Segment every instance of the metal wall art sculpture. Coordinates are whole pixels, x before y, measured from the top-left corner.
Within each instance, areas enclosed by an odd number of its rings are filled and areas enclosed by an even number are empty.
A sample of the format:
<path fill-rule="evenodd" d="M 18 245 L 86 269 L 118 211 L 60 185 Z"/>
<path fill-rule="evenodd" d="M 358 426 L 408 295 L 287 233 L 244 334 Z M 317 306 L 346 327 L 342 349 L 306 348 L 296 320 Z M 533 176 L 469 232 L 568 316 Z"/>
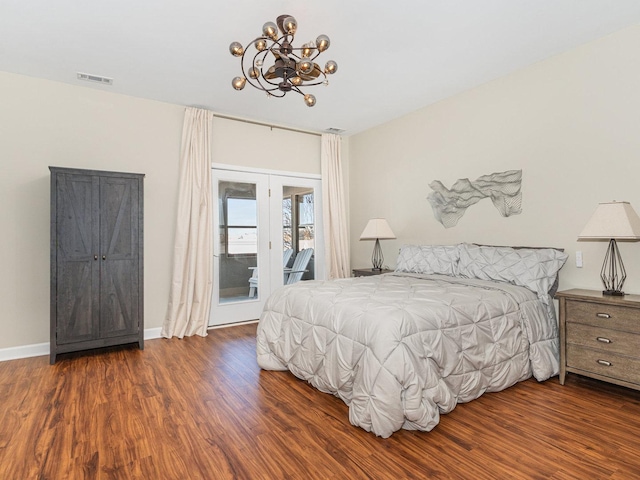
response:
<path fill-rule="evenodd" d="M 434 191 L 429 194 L 427 198 L 431 205 L 436 219 L 446 228 L 454 227 L 464 214 L 467 208 L 485 198 L 490 198 L 502 216 L 506 217 L 521 213 L 522 199 L 521 188 L 522 170 L 511 170 L 482 176 L 473 182 L 466 178 L 457 180 L 451 188 L 447 189 L 441 182 L 436 180 L 430 183 L 429 187 Z"/>

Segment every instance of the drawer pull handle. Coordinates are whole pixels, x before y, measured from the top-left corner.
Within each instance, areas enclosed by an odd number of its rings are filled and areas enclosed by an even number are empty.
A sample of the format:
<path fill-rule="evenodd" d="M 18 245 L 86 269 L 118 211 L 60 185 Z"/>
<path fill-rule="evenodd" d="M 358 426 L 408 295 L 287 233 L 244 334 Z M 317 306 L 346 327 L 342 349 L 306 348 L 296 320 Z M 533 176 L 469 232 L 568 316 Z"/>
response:
<path fill-rule="evenodd" d="M 609 344 L 613 342 L 609 339 L 604 337 L 598 337 L 595 339 L 599 342 Z"/>
<path fill-rule="evenodd" d="M 611 318 L 610 314 L 604 313 L 596 313 L 596 316 L 599 318 Z"/>
<path fill-rule="evenodd" d="M 611 362 L 607 362 L 609 361 L 599 359 L 598 361 L 597 359 L 597 363 L 604 366 L 612 366 Z"/>

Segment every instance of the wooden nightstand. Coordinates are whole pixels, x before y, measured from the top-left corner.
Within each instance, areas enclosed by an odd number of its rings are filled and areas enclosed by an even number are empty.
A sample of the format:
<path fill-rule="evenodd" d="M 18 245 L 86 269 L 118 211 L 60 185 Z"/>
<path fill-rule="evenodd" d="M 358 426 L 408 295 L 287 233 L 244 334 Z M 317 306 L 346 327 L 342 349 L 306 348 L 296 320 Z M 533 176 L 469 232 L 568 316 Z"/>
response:
<path fill-rule="evenodd" d="M 566 373 L 570 372 L 635 389 L 640 391 L 640 295 L 610 296 L 604 295 L 599 291 L 574 289 L 558 292 L 554 297 L 559 299 L 560 313 L 560 384 L 564 384 Z"/>
<path fill-rule="evenodd" d="M 368 276 L 379 275 L 381 274 L 393 272 L 393 270 L 387 269 L 378 270 L 374 270 L 370 268 L 366 269 L 354 269 L 352 270 L 354 278 L 355 277 Z"/>

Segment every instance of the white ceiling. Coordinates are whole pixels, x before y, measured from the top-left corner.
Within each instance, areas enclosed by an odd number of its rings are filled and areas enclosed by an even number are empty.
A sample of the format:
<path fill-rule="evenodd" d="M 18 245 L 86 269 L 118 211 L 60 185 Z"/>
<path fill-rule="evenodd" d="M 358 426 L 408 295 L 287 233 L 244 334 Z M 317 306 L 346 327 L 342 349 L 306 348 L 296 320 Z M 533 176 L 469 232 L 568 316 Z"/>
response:
<path fill-rule="evenodd" d="M 325 0 L 321 1 L 257 0 L 216 1 L 212 0 L 5 0 L 0 2 L 0 70 L 176 104 L 209 108 L 217 113 L 313 131 L 340 128 L 349 136 L 625 27 L 640 23 L 640 0 Z M 239 59 L 230 56 L 227 46 L 236 39 L 245 45 L 261 33 L 263 23 L 285 13 L 297 17 L 298 29 L 294 46 L 299 46 L 325 32 L 331 39 L 331 47 L 317 59 L 321 65 L 333 58 L 340 66 L 328 85 L 309 88 L 317 98 L 317 105 L 309 109 L 298 94 L 291 92 L 283 99 L 271 98 L 249 86 L 239 92 L 232 90 L 231 79 L 239 73 Z M 77 71 L 114 78 L 112 87 L 76 80 Z"/>

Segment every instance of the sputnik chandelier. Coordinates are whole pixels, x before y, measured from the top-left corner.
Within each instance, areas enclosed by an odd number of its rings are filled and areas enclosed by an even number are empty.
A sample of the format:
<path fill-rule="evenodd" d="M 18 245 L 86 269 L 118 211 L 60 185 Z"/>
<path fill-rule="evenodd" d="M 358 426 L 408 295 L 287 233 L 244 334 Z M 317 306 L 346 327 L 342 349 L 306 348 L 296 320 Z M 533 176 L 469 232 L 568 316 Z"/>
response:
<path fill-rule="evenodd" d="M 330 40 L 328 36 L 323 34 L 317 37 L 316 41 L 307 43 L 295 49 L 292 45 L 297 28 L 297 22 L 295 18 L 289 15 L 281 15 L 276 19 L 277 25 L 273 22 L 268 22 L 263 25 L 263 35 L 253 40 L 252 44 L 257 52 L 252 57 L 246 53 L 251 44 L 244 48 L 240 42 L 233 42 L 229 47 L 231 54 L 237 57 L 241 57 L 241 67 L 243 76 L 238 76 L 233 79 L 232 85 L 235 90 L 242 90 L 248 82 L 254 87 L 266 92 L 268 96 L 284 97 L 287 92 L 294 91 L 302 95 L 307 106 L 311 107 L 315 105 L 316 99 L 314 95 L 302 92 L 301 87 L 324 84 L 328 85 L 327 75 L 334 74 L 337 70 L 337 63 L 332 60 L 327 61 L 323 71 L 314 61 L 320 54 L 329 48 Z M 272 66 L 265 66 L 270 52 L 276 58 Z"/>

